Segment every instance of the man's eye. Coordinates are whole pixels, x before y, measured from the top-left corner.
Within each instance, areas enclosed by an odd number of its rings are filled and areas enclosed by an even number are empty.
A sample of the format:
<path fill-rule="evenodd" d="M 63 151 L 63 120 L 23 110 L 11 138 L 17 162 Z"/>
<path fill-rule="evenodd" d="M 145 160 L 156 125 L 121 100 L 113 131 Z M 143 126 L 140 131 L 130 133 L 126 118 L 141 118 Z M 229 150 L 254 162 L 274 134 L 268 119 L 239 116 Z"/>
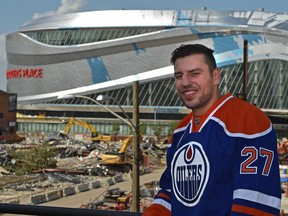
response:
<path fill-rule="evenodd" d="M 192 76 L 196 76 L 200 74 L 199 72 L 192 72 L 191 74 Z"/>
<path fill-rule="evenodd" d="M 175 73 L 174 76 L 176 79 L 179 78 L 183 77 L 182 76 L 182 74 Z"/>

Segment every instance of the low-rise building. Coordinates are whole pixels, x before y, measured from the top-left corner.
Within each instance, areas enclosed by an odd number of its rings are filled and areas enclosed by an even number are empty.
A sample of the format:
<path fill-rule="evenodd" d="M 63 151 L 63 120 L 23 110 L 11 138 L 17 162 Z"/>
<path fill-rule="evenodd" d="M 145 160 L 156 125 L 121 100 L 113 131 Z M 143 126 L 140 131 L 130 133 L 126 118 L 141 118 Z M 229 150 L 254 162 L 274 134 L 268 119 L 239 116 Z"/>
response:
<path fill-rule="evenodd" d="M 16 134 L 17 130 L 16 111 L 17 113 L 17 94 L 10 94 L 3 91 L 0 91 L 0 105 L 1 103 L 0 110 L 0 142 L 3 141 L 10 142 L 10 141 L 14 142 L 20 139 Z"/>

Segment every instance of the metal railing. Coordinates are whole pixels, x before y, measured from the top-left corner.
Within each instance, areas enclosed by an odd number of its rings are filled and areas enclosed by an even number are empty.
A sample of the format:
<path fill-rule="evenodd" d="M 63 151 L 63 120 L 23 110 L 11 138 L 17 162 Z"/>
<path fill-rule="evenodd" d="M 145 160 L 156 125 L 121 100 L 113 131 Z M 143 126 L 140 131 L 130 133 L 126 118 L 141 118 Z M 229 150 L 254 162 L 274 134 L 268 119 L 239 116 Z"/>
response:
<path fill-rule="evenodd" d="M 112 210 L 107 211 L 81 208 L 72 208 L 60 207 L 29 205 L 0 203 L 0 214 L 3 213 L 17 214 L 26 215 L 52 216 L 59 215 L 80 216 L 134 216 L 141 216 L 141 213 L 137 212 L 117 211 L 110 211 Z"/>

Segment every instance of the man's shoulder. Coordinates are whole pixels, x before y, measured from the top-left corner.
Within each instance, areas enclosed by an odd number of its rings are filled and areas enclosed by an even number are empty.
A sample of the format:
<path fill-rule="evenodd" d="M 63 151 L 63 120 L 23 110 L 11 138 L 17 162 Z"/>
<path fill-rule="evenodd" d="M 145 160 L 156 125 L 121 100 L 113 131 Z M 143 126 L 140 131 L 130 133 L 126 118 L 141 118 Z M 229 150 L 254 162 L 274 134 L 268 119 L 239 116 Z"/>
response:
<path fill-rule="evenodd" d="M 228 131 L 234 133 L 239 133 L 252 134 L 262 132 L 270 128 L 271 127 L 271 123 L 267 115 L 254 105 L 242 100 L 233 97 L 228 100 L 215 112 L 213 116 L 223 122 Z"/>

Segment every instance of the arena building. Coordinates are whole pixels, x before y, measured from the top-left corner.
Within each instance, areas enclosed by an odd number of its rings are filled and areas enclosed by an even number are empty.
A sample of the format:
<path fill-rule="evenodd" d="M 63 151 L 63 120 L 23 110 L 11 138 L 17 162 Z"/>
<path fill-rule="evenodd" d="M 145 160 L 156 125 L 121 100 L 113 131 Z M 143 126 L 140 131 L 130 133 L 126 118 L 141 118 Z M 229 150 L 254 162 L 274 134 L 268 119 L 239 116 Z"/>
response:
<path fill-rule="evenodd" d="M 199 10 L 119 10 L 84 12 L 45 17 L 33 20 L 21 27 L 19 31 L 6 35 L 6 48 L 8 63 L 7 75 L 8 83 L 8 92 L 18 94 L 18 110 L 25 114 L 44 113 L 48 116 L 63 116 L 68 117 L 75 116 L 85 118 L 109 118 L 113 116 L 92 101 L 77 97 L 73 99 L 58 99 L 70 95 L 78 96 L 83 95 L 96 101 L 97 95 L 109 95 L 112 99 L 104 105 L 122 116 L 119 104 L 123 107 L 130 117 L 133 109 L 132 90 L 132 82 L 139 81 L 139 95 L 140 117 L 143 121 L 154 120 L 178 120 L 189 111 L 185 108 L 175 92 L 173 76 L 173 68 L 170 63 L 170 56 L 172 51 L 181 44 L 200 43 L 214 49 L 215 56 L 222 73 L 221 93 L 230 92 L 234 95 L 244 96 L 248 102 L 255 104 L 268 114 L 280 134 L 288 134 L 287 126 L 288 100 L 288 15 L 263 11 L 215 11 L 204 8 Z M 244 45 L 247 41 L 247 57 L 248 63 L 244 65 L 245 56 Z M 243 82 L 245 75 L 245 68 L 247 68 L 247 81 Z"/>

